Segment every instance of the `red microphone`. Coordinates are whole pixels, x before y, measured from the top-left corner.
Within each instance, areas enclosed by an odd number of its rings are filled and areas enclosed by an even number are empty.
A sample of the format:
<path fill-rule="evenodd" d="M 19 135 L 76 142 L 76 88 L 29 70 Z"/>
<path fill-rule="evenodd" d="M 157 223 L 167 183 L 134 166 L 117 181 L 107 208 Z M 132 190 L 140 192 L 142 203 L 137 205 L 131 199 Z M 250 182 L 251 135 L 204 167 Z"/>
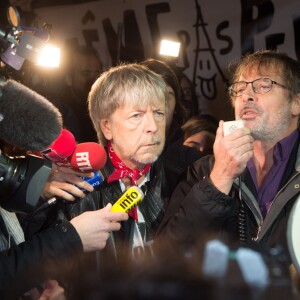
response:
<path fill-rule="evenodd" d="M 70 165 L 70 156 L 72 155 L 76 148 L 76 142 L 75 138 L 71 132 L 66 129 L 62 129 L 62 130 L 58 138 L 46 149 L 42 151 L 35 153 L 36 154 L 46 158 L 59 165 L 68 166 Z"/>
<path fill-rule="evenodd" d="M 90 172 L 97 171 L 103 168 L 106 163 L 107 159 L 107 155 L 105 150 L 100 144 L 93 142 L 86 142 L 77 145 L 75 150 L 70 157 L 71 167 L 77 170 L 84 172 Z"/>
<path fill-rule="evenodd" d="M 104 178 L 100 170 L 105 166 L 107 159 L 107 155 L 105 150 L 100 144 L 93 142 L 86 142 L 77 145 L 74 152 L 72 153 L 71 157 L 68 158 L 69 164 L 68 166 L 76 170 L 79 170 L 83 172 L 94 172 L 94 178 L 82 178 L 94 187 L 100 185 L 104 182 Z M 56 197 L 53 197 L 39 207 L 34 213 L 35 213 L 51 205 L 54 205 L 57 201 Z"/>

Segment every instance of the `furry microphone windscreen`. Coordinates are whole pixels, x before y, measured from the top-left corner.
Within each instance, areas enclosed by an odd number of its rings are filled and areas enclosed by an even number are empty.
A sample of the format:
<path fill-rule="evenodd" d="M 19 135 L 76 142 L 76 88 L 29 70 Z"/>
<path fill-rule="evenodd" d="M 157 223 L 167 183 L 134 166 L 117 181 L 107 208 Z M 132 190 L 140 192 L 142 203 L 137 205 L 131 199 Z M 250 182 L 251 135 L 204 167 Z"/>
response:
<path fill-rule="evenodd" d="M 0 83 L 0 139 L 23 150 L 41 151 L 47 148 L 59 135 L 62 129 L 62 117 L 59 111 L 52 103 L 42 96 L 22 84 L 12 80 L 7 80 L 7 81 Z"/>

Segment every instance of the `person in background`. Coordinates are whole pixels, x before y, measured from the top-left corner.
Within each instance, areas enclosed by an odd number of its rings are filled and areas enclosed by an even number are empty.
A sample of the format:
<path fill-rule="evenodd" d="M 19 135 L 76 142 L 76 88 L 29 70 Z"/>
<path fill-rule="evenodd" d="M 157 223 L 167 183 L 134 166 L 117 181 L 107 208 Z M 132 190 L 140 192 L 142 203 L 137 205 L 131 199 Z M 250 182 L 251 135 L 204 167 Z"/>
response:
<path fill-rule="evenodd" d="M 176 142 L 182 137 L 181 127 L 188 118 L 188 112 L 184 105 L 181 92 L 181 89 L 176 75 L 169 65 L 163 61 L 156 59 L 150 58 L 146 60 L 139 63 L 147 67 L 151 70 L 162 76 L 167 86 L 168 91 L 169 95 L 169 107 L 167 119 L 166 130 L 166 143 L 165 148 L 166 148 Z"/>
<path fill-rule="evenodd" d="M 188 112 L 188 118 L 190 118 L 198 114 L 198 101 L 196 93 L 194 84 L 184 72 L 183 68 L 177 66 L 172 64 L 170 64 L 170 66 L 176 75 L 181 89 L 181 92 L 184 106 Z"/>
<path fill-rule="evenodd" d="M 203 118 L 199 115 L 190 118 L 185 124 L 181 127 L 183 131 L 183 145 L 187 146 L 192 147 L 203 153 L 203 155 L 213 154 L 213 145 L 215 138 L 217 127 L 214 123 L 209 122 L 206 118 Z"/>
<path fill-rule="evenodd" d="M 181 92 L 181 89 L 176 75 L 170 66 L 166 62 L 151 58 L 140 63 L 161 76 L 166 83 L 169 94 L 169 108 L 166 125 L 166 142 L 163 153 L 163 158 L 165 161 L 169 161 L 168 165 L 173 165 L 173 162 L 177 162 L 174 165 L 176 173 L 183 175 L 187 167 L 193 162 L 202 157 L 203 154 L 196 149 L 183 145 L 183 132 L 181 127 L 188 118 L 188 112 L 185 107 Z M 175 181 L 177 180 L 177 176 L 174 176 Z M 172 178 L 168 179 L 171 183 Z"/>
<path fill-rule="evenodd" d="M 62 89 L 61 93 L 50 99 L 60 111 L 63 117 L 64 127 L 72 132 L 76 139 L 77 143 L 88 142 L 97 142 L 97 135 L 88 113 L 87 100 L 88 94 L 93 83 L 99 76 L 102 71 L 102 64 L 96 50 L 86 46 L 70 47 L 67 57 L 65 85 Z"/>

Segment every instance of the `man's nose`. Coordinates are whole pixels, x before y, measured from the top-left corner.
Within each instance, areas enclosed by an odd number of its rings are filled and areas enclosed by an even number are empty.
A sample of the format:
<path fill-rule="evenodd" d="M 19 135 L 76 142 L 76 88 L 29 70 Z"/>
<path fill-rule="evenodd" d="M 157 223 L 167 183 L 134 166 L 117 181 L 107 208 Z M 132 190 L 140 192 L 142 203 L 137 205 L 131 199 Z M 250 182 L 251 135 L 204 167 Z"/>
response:
<path fill-rule="evenodd" d="M 158 130 L 158 126 L 153 113 L 148 113 L 150 114 L 146 114 L 145 127 L 146 131 L 149 132 L 156 132 Z"/>
<path fill-rule="evenodd" d="M 242 96 L 241 96 L 243 101 L 254 101 L 256 98 L 257 97 L 255 91 L 254 93 L 253 87 L 251 83 L 248 83 L 245 90 L 242 94 Z"/>

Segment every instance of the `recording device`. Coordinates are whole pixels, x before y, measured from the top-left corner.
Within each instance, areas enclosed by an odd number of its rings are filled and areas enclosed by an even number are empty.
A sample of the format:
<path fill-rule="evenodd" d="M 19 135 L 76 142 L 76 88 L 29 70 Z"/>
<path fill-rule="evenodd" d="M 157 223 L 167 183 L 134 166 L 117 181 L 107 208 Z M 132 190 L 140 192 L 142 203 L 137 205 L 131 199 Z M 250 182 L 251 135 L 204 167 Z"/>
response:
<path fill-rule="evenodd" d="M 144 196 L 144 194 L 141 189 L 136 186 L 131 186 L 130 188 L 126 190 L 123 194 L 113 205 L 111 209 L 111 212 L 125 212 L 127 213 L 135 207 L 143 200 Z"/>
<path fill-rule="evenodd" d="M 50 145 L 48 149 L 39 152 L 35 152 L 36 154 L 49 160 L 55 163 L 56 165 L 64 167 L 69 167 L 82 172 L 93 172 L 102 169 L 106 163 L 107 159 L 107 155 L 104 149 L 100 144 L 93 142 L 89 142 L 81 143 L 77 145 L 75 139 L 73 135 L 69 130 L 63 129 L 59 137 Z"/>
<path fill-rule="evenodd" d="M 0 30 L 0 37 L 2 41 L 6 41 L 12 44 L 17 44 L 17 37 L 20 21 L 20 16 L 18 11 L 15 7 L 11 6 L 7 8 L 7 20 L 9 24 L 12 27 L 1 27 Z"/>
<path fill-rule="evenodd" d="M 62 163 L 56 162 L 57 165 L 70 167 L 76 170 L 83 172 L 94 172 L 93 178 L 81 177 L 83 179 L 94 187 L 100 185 L 104 182 L 104 178 L 100 170 L 105 166 L 107 159 L 107 155 L 104 149 L 100 144 L 93 142 L 86 142 L 77 145 L 72 155 L 67 159 L 68 163 Z M 56 203 L 58 198 L 53 197 L 39 207 L 34 211 L 34 214 L 43 209 L 47 207 Z"/>
<path fill-rule="evenodd" d="M 41 151 L 48 147 L 60 135 L 62 128 L 62 118 L 57 108 L 50 102 L 40 95 L 21 84 L 13 80 L 0 83 L 0 139 L 9 144 L 24 150 L 34 150 Z M 29 155 L 21 157 L 11 157 L 4 155 L 0 155 L 0 205 L 4 208 L 10 211 L 23 212 L 29 212 L 33 210 L 39 201 L 40 195 L 51 171 L 52 163 L 44 159 L 35 156 Z"/>
<path fill-rule="evenodd" d="M 240 128 L 243 128 L 244 126 L 244 121 L 242 120 L 237 120 L 233 121 L 228 121 L 223 123 L 223 128 L 224 136 L 225 136 L 231 133 Z"/>
<path fill-rule="evenodd" d="M 82 179 L 83 179 L 87 182 L 94 187 L 101 185 L 104 181 L 104 177 L 101 172 L 102 171 L 96 171 L 95 170 L 94 175 L 92 178 L 82 177 Z"/>
<path fill-rule="evenodd" d="M 73 169 L 82 171 L 83 172 L 91 172 L 99 170 L 103 168 L 106 163 L 107 159 L 107 155 L 105 150 L 100 144 L 93 142 L 86 142 L 77 145 L 75 150 L 70 158 L 70 165 Z"/>
<path fill-rule="evenodd" d="M 88 142 L 84 143 L 78 144 L 71 158 L 71 168 L 79 170 L 83 172 L 94 172 L 94 176 L 91 178 L 85 177 L 81 177 L 83 179 L 94 187 L 101 185 L 104 181 L 104 177 L 100 170 L 105 166 L 107 159 L 107 155 L 103 147 L 99 144 L 92 142 Z"/>
<path fill-rule="evenodd" d="M 22 213 L 29 213 L 33 211 L 37 205 L 43 188 L 50 174 L 52 166 L 51 162 L 36 156 L 29 155 L 22 157 L 12 158 L 4 155 L 0 155 L 0 206 L 7 210 Z"/>
<path fill-rule="evenodd" d="M 39 52 L 45 45 L 49 38 L 49 34 L 48 30 L 52 27 L 47 24 L 44 25 L 44 29 L 40 29 L 21 26 L 20 23 L 20 16 L 18 11 L 14 6 L 10 6 L 7 11 L 7 18 L 9 23 L 11 27 L 0 27 L 0 40 L 2 44 L 5 44 L 1 47 L 6 49 L 1 55 L 1 60 L 10 66 L 17 70 L 20 70 L 25 60 L 26 59 L 34 63 L 37 63 L 38 57 Z"/>
<path fill-rule="evenodd" d="M 60 135 L 62 128 L 62 117 L 59 111 L 52 103 L 42 96 L 23 85 L 13 80 L 8 80 L 0 83 L 0 139 L 23 150 L 40 151 L 46 149 Z"/>
<path fill-rule="evenodd" d="M 63 165 L 65 164 L 69 167 L 70 163 L 69 157 L 74 153 L 76 146 L 76 141 L 74 136 L 71 132 L 66 129 L 62 129 L 62 130 L 58 138 L 46 149 L 42 151 L 35 153 L 38 155 L 52 161 L 52 162 Z"/>
<path fill-rule="evenodd" d="M 74 168 L 72 169 L 83 172 L 93 172 L 102 168 L 106 163 L 107 159 L 107 155 L 104 149 L 100 144 L 93 142 L 87 142 L 76 145 L 74 136 L 67 130 L 63 129 L 61 134 L 58 139 L 54 141 L 52 145 L 47 149 L 40 152 L 35 152 L 40 156 L 45 158 L 53 162 L 58 166 Z"/>

